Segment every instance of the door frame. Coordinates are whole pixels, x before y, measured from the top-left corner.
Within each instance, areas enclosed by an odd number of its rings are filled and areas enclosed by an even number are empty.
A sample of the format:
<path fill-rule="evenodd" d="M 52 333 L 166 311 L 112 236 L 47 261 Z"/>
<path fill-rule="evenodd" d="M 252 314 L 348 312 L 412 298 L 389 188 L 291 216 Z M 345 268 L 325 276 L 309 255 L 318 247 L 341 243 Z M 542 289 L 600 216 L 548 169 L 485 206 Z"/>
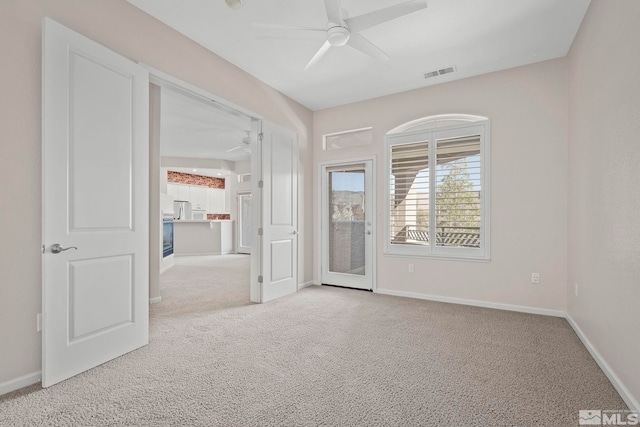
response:
<path fill-rule="evenodd" d="M 318 220 L 316 226 L 316 232 L 318 237 L 316 245 L 318 264 L 318 284 L 322 285 L 323 258 L 324 248 L 323 242 L 324 240 L 322 223 L 323 207 L 323 174 L 325 169 L 330 167 L 347 166 L 365 162 L 366 161 L 371 161 L 371 182 L 372 189 L 370 198 L 373 211 L 371 217 L 371 228 L 373 235 L 371 241 L 371 250 L 372 254 L 371 259 L 371 291 L 376 293 L 377 287 L 377 235 L 377 201 L 376 194 L 377 190 L 376 167 L 376 155 L 356 157 L 345 159 L 328 160 L 319 162 L 317 172 L 317 192 Z"/>
<path fill-rule="evenodd" d="M 213 104 L 231 114 L 240 114 L 251 119 L 251 146 L 252 150 L 250 159 L 252 179 L 251 184 L 251 194 L 258 194 L 258 179 L 253 177 L 261 177 L 260 158 L 260 146 L 258 142 L 258 135 L 262 126 L 263 116 L 255 113 L 208 91 L 174 76 L 157 69 L 143 62 L 138 63 L 149 72 L 149 82 L 158 86 L 171 88 L 200 101 Z M 250 290 L 252 295 L 261 285 L 258 281 L 258 277 L 261 273 L 261 252 L 257 244 L 252 246 L 250 266 Z M 260 225 L 262 204 L 252 200 L 252 242 L 258 242 L 258 229 Z M 159 212 L 159 200 L 150 199 L 150 212 Z M 157 176 L 150 176 L 150 180 L 159 179 L 159 168 Z M 154 302 L 160 302 L 161 297 L 154 298 Z"/>

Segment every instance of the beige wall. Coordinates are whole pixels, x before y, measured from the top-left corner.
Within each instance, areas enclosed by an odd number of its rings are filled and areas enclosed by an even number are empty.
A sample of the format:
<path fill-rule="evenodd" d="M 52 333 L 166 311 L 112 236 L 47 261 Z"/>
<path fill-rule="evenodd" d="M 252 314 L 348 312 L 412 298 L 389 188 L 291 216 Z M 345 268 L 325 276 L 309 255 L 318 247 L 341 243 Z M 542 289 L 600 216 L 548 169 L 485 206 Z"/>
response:
<path fill-rule="evenodd" d="M 317 181 L 310 182 L 320 161 L 376 154 L 379 186 L 383 183 L 383 136 L 392 127 L 416 118 L 440 113 L 469 113 L 491 118 L 492 160 L 492 259 L 489 263 L 428 260 L 385 256 L 381 253 L 384 197 L 378 197 L 378 288 L 567 311 L 637 401 L 640 395 L 639 326 L 637 304 L 640 299 L 640 222 L 636 219 L 640 210 L 640 143 L 639 58 L 636 45 L 640 37 L 640 3 L 635 0 L 594 0 L 567 59 L 555 60 L 313 113 L 154 20 L 122 0 L 3 0 L 0 4 L 0 39 L 2 90 L 0 101 L 0 233 L 3 237 L 0 258 L 0 383 L 40 370 L 40 334 L 35 332 L 35 316 L 40 311 L 41 285 L 40 81 L 41 17 L 48 16 L 134 60 L 144 62 L 297 131 L 301 140 L 301 282 L 312 279 L 319 280 L 317 257 L 313 257 L 312 228 L 308 207 L 318 208 Z M 375 146 L 327 153 L 321 150 L 321 134 L 373 125 Z M 542 284 L 533 286 L 528 282 L 532 271 L 542 272 Z M 409 261 L 417 265 L 415 274 L 406 272 Z M 579 297 L 574 295 L 574 283 L 579 283 Z M 7 208 L 18 201 L 19 209 Z"/>
<path fill-rule="evenodd" d="M 314 165 L 330 159 L 347 158 L 375 154 L 377 159 L 377 288 L 382 289 L 564 311 L 566 295 L 567 243 L 566 208 L 567 188 L 566 101 L 565 59 L 559 59 L 348 105 L 314 112 Z M 466 262 L 382 255 L 385 201 L 384 133 L 403 123 L 422 117 L 445 113 L 461 113 L 485 116 L 491 120 L 491 262 Z M 374 146 L 323 152 L 322 134 L 368 126 L 374 127 Z M 533 286 L 530 281 L 531 272 L 541 272 L 542 282 Z M 314 214 L 318 205 L 317 184 L 314 184 Z M 319 265 L 316 259 L 313 276 L 319 281 Z M 415 273 L 408 273 L 408 263 L 415 263 Z"/>
<path fill-rule="evenodd" d="M 0 247 L 0 371 L 0 384 L 40 370 L 41 336 L 36 331 L 36 315 L 41 309 L 41 160 L 41 18 L 48 16 L 133 60 L 143 62 L 211 92 L 256 113 L 277 124 L 294 130 L 299 134 L 301 166 L 300 197 L 300 226 L 301 234 L 299 275 L 301 283 L 311 280 L 312 226 L 304 207 L 311 205 L 311 176 L 304 173 L 311 170 L 311 144 L 312 112 L 170 29 L 123 0 L 1 0 L 0 5 L 0 38 L 2 93 L 0 100 L 1 134 L 0 159 L 0 233 L 2 240 Z"/>
<path fill-rule="evenodd" d="M 640 247 L 640 55 L 640 2 L 633 0 L 606 1 L 594 0 L 591 5 L 569 53 L 569 243 L 568 312 L 594 347 L 602 356 L 634 397 L 637 410 L 640 399 Z M 578 297 L 574 291 L 574 283 L 579 285 Z"/>

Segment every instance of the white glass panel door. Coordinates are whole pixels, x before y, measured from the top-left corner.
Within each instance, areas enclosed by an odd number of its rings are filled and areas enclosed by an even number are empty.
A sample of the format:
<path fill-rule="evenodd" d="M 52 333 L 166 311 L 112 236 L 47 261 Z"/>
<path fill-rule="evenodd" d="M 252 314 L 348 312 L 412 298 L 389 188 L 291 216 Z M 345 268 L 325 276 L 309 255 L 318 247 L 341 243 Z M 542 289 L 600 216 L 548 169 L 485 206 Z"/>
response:
<path fill-rule="evenodd" d="M 367 160 L 356 164 L 322 165 L 322 283 L 332 285 L 372 290 L 373 286 L 373 251 L 374 233 L 373 199 L 372 160 Z"/>

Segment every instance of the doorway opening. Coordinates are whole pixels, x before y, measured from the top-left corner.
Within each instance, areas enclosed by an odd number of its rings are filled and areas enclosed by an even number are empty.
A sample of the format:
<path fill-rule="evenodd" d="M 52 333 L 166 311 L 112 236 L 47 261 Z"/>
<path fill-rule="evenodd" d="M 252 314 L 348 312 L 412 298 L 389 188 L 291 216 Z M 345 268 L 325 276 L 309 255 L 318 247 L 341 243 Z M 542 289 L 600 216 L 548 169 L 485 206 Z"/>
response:
<path fill-rule="evenodd" d="M 251 221 L 252 213 L 250 209 L 240 210 L 240 198 L 251 194 L 252 152 L 256 137 L 257 119 L 218 102 L 198 95 L 185 88 L 159 81 L 151 91 L 151 143 L 158 151 L 156 176 L 152 172 L 151 181 L 156 181 L 157 191 L 151 190 L 158 198 L 157 209 L 151 208 L 152 214 L 160 217 L 161 227 L 166 230 L 169 222 L 172 227 L 172 253 L 168 254 L 164 244 L 168 237 L 163 235 L 163 250 L 158 258 L 156 289 L 150 289 L 153 302 L 164 301 L 163 307 L 152 308 L 152 312 L 187 313 L 250 304 L 251 238 L 243 235 L 240 227 Z M 158 252 L 154 242 L 150 242 L 152 256 Z M 157 112 L 153 114 L 155 104 Z"/>
<path fill-rule="evenodd" d="M 43 121 L 43 207 L 43 302 L 42 379 L 45 388 L 149 343 L 149 300 L 160 302 L 159 275 L 163 255 L 175 256 L 178 236 L 175 229 L 165 249 L 163 215 L 160 198 L 162 155 L 162 88 L 169 88 L 250 122 L 247 135 L 251 152 L 250 171 L 256 174 L 250 185 L 253 195 L 249 289 L 249 302 L 266 302 L 297 291 L 298 240 L 298 140 L 295 132 L 258 119 L 237 108 L 231 108 L 200 89 L 181 83 L 172 77 L 132 61 L 45 17 L 43 27 Z M 209 223 L 208 234 L 222 235 L 222 226 L 215 227 L 205 208 L 200 220 L 188 219 L 190 199 L 180 204 L 179 220 Z M 222 239 L 218 238 L 217 252 L 222 253 Z M 171 206 L 172 220 L 175 214 L 175 204 Z M 219 165 L 234 160 L 220 160 Z"/>

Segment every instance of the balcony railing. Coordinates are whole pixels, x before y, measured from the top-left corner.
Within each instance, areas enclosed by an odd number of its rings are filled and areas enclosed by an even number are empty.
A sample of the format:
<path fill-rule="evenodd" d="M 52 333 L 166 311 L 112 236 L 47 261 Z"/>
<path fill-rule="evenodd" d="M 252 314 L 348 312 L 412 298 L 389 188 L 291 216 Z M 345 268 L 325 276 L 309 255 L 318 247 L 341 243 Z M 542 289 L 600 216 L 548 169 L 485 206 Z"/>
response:
<path fill-rule="evenodd" d="M 462 247 L 480 247 L 480 227 L 436 227 L 436 246 Z M 406 226 L 395 236 L 394 243 L 419 244 L 428 244 L 430 240 L 428 230 L 420 229 L 414 226 Z"/>

